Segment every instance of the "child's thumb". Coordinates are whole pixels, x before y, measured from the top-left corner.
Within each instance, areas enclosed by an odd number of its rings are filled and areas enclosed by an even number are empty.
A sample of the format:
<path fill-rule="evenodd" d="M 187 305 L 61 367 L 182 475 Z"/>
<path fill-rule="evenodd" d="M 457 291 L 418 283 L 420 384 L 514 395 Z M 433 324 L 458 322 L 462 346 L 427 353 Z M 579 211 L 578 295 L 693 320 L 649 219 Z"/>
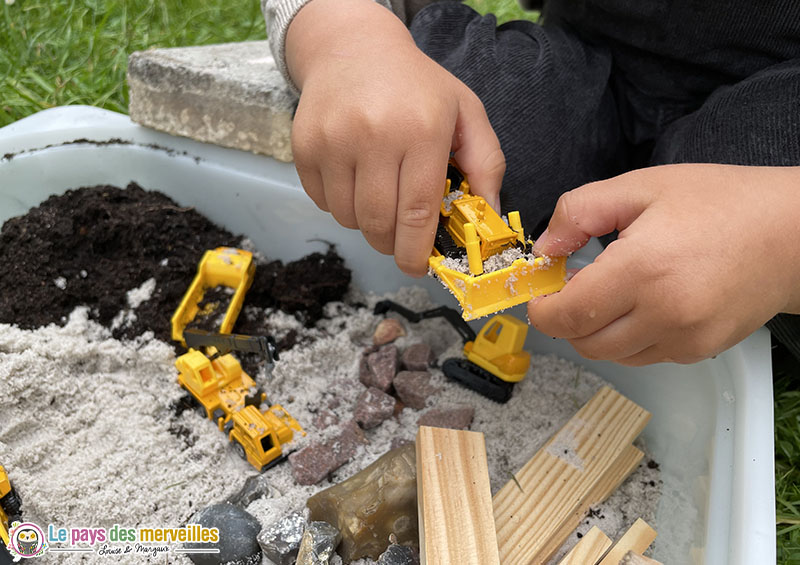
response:
<path fill-rule="evenodd" d="M 650 194 L 635 182 L 631 182 L 633 175 L 627 174 L 607 180 L 591 183 L 565 193 L 559 199 L 547 229 L 541 235 L 534 244 L 535 251 L 543 255 L 558 256 L 567 255 L 584 246 L 592 236 L 601 236 L 616 230 L 622 231 L 630 225 L 642 212 L 650 202 Z"/>
<path fill-rule="evenodd" d="M 468 178 L 473 193 L 484 198 L 494 210 L 500 213 L 500 202 L 499 195 L 505 169 L 505 159 L 498 139 L 490 123 L 483 105 L 478 97 L 471 91 L 467 89 L 459 104 L 459 113 L 456 124 L 452 145 L 455 159 L 460 169 Z"/>

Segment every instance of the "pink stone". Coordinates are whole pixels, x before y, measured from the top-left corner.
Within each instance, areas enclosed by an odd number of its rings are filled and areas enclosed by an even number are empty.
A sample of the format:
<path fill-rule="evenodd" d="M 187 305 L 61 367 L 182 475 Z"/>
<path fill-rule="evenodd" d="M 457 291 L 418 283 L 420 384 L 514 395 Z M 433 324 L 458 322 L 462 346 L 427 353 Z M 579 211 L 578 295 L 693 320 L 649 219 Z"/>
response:
<path fill-rule="evenodd" d="M 374 428 L 393 415 L 396 401 L 393 397 L 379 389 L 374 387 L 370 387 L 359 396 L 354 412 L 354 419 L 365 429 Z"/>
<path fill-rule="evenodd" d="M 401 357 L 401 364 L 404 369 L 411 371 L 423 371 L 429 369 L 435 358 L 431 349 L 427 344 L 421 343 L 417 343 L 406 348 Z"/>
<path fill-rule="evenodd" d="M 327 444 L 332 451 L 335 462 L 335 468 L 339 467 L 345 463 L 356 454 L 359 445 L 365 445 L 370 442 L 365 436 L 363 431 L 354 420 L 349 420 L 343 425 L 339 434 L 328 441 Z"/>
<path fill-rule="evenodd" d="M 469 405 L 457 405 L 459 406 L 441 407 L 434 408 L 422 414 L 418 420 L 418 424 L 428 426 L 455 429 L 468 429 L 474 416 L 474 407 Z"/>
<path fill-rule="evenodd" d="M 338 423 L 338 419 L 334 413 L 329 410 L 321 409 L 315 416 L 313 420 L 313 425 L 319 430 L 323 430 L 329 427 Z"/>
<path fill-rule="evenodd" d="M 427 399 L 440 390 L 430 383 L 431 375 L 426 371 L 401 371 L 394 377 L 393 384 L 397 395 L 404 404 L 412 408 L 419 410 L 425 408 Z"/>
<path fill-rule="evenodd" d="M 293 476 L 296 482 L 301 485 L 310 485 L 318 483 L 338 467 L 335 463 L 335 458 L 333 450 L 326 444 L 315 443 L 306 447 L 299 451 L 291 454 L 289 458 Z"/>
<path fill-rule="evenodd" d="M 376 351 L 366 355 L 360 366 L 359 375 L 360 380 L 366 387 L 375 387 L 386 393 L 391 388 L 392 382 L 397 372 L 399 353 L 397 347 L 390 344 L 381 347 Z"/>

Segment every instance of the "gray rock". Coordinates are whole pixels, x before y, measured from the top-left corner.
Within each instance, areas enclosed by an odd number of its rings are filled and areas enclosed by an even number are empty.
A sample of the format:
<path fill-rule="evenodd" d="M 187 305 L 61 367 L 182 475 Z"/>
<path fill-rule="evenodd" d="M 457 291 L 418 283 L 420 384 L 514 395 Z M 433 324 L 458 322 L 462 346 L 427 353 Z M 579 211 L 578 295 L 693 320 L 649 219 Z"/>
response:
<path fill-rule="evenodd" d="M 418 554 L 412 547 L 394 544 L 389 546 L 385 552 L 381 555 L 377 561 L 377 565 L 419 565 L 420 562 Z"/>
<path fill-rule="evenodd" d="M 341 540 L 341 535 L 338 529 L 326 522 L 322 521 L 312 521 L 307 527 L 303 535 L 298 554 L 296 565 L 329 565 L 334 553 L 336 547 Z"/>
<path fill-rule="evenodd" d="M 396 401 L 395 398 L 387 394 L 378 388 L 370 387 L 359 396 L 354 412 L 354 419 L 365 429 L 373 428 L 389 418 L 393 415 Z"/>
<path fill-rule="evenodd" d="M 368 387 L 374 387 L 386 392 L 390 389 L 398 368 L 399 352 L 396 346 L 389 344 L 380 347 L 377 351 L 366 354 L 366 360 L 361 364 L 360 371 L 360 379 L 363 384 Z"/>
<path fill-rule="evenodd" d="M 259 521 L 253 516 L 238 507 L 228 503 L 222 503 L 209 506 L 199 511 L 189 520 L 189 524 L 197 524 L 207 528 L 219 528 L 219 541 L 215 543 L 185 543 L 184 547 L 189 549 L 210 548 L 218 548 L 220 553 L 194 554 L 188 554 L 189 558 L 197 565 L 217 565 L 223 563 L 243 565 L 249 565 L 259 563 L 261 559 L 261 549 L 256 539 L 261 528 Z"/>
<path fill-rule="evenodd" d="M 421 415 L 418 421 L 418 425 L 455 429 L 468 429 L 474 417 L 474 407 L 469 405 L 459 405 L 448 407 L 438 407 L 430 410 Z"/>
<path fill-rule="evenodd" d="M 133 53 L 128 61 L 128 81 L 130 96 L 129 110 L 132 121 L 166 132 L 220 145 L 268 155 L 283 161 L 292 161 L 290 132 L 297 99 L 278 70 L 266 40 L 204 46 L 146 50 Z"/>
<path fill-rule="evenodd" d="M 393 384 L 397 395 L 404 404 L 412 408 L 419 410 L 425 408 L 427 399 L 440 390 L 430 383 L 431 375 L 426 371 L 401 371 L 395 377 Z"/>
<path fill-rule="evenodd" d="M 306 524 L 302 515 L 298 513 L 292 513 L 261 531 L 257 539 L 264 555 L 276 565 L 291 565 L 295 563 Z"/>
<path fill-rule="evenodd" d="M 240 490 L 226 499 L 226 501 L 244 509 L 255 500 L 264 497 L 269 498 L 280 496 L 280 492 L 269 484 L 268 480 L 264 474 L 259 474 L 248 477 Z"/>
<path fill-rule="evenodd" d="M 426 343 L 417 343 L 406 348 L 403 352 L 401 358 L 401 364 L 404 369 L 411 371 L 426 371 L 431 365 L 435 358 L 431 349 Z"/>

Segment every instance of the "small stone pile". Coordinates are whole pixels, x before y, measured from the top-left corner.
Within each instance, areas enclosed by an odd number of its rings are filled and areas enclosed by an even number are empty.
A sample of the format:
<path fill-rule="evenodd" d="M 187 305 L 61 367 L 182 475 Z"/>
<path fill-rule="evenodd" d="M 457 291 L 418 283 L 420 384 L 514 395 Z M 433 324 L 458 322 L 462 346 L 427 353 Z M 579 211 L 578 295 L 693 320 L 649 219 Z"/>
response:
<path fill-rule="evenodd" d="M 351 458 L 360 444 L 369 443 L 363 431 L 375 428 L 385 421 L 400 414 L 403 409 L 424 410 L 430 398 L 441 390 L 432 383 L 429 370 L 436 363 L 431 347 L 424 343 L 415 343 L 400 350 L 393 342 L 407 333 L 403 323 L 396 318 L 384 318 L 378 323 L 372 338 L 373 343 L 363 351 L 359 365 L 358 378 L 365 388 L 357 398 L 353 412 L 353 419 L 343 425 L 339 434 L 324 442 L 316 442 L 291 455 L 289 459 L 294 479 L 301 485 L 315 484 L 327 477 Z M 436 406 L 420 415 L 418 423 L 422 425 L 468 430 L 474 415 L 474 407 L 470 405 Z M 314 425 L 320 430 L 338 423 L 335 415 L 327 410 L 320 410 L 315 417 Z"/>

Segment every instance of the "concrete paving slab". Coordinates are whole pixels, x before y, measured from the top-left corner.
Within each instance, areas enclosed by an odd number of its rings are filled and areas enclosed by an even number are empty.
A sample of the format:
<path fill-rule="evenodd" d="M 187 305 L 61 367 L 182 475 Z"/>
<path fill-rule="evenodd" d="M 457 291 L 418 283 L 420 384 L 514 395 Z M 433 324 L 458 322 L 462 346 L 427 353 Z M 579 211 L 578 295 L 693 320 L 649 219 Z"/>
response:
<path fill-rule="evenodd" d="M 291 125 L 297 98 L 281 75 L 271 55 L 267 40 L 194 47 L 158 49 L 135 52 L 129 57 L 128 82 L 130 95 L 129 110 L 132 121 L 161 131 L 219 145 L 271 156 L 282 161 L 291 161 Z"/>

